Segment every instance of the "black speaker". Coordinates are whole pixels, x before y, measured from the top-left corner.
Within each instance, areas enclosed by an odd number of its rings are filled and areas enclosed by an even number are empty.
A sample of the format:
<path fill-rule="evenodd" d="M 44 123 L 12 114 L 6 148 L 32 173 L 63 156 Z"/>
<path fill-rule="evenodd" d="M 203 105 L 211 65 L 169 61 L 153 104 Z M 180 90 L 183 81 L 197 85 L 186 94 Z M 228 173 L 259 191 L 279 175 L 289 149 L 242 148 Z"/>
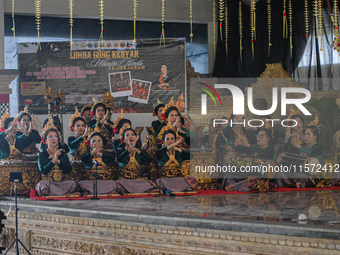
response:
<path fill-rule="evenodd" d="M 23 181 L 22 174 L 22 172 L 18 171 L 13 171 L 11 172 L 10 173 L 9 182 L 20 183 L 24 182 Z"/>

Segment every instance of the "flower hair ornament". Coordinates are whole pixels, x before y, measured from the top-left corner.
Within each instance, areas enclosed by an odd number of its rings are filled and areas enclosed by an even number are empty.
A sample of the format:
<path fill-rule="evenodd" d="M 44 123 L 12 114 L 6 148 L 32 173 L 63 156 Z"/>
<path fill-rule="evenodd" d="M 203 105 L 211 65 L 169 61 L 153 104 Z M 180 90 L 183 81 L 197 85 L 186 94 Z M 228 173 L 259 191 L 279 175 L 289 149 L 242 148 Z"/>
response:
<path fill-rule="evenodd" d="M 117 126 L 120 120 L 124 118 L 123 109 L 122 107 L 120 115 L 118 116 L 114 122 L 113 130 L 112 130 L 114 134 L 117 134 L 118 132 Z"/>
<path fill-rule="evenodd" d="M 162 112 L 161 118 L 162 120 L 166 120 L 165 113 L 169 107 L 175 106 L 173 99 L 173 97 L 172 97 L 167 105 L 166 104 Z"/>
<path fill-rule="evenodd" d="M 92 118 L 93 117 L 95 116 L 94 108 L 95 110 L 95 105 L 99 103 L 93 96 L 94 105 L 93 103 L 90 113 Z"/>
<path fill-rule="evenodd" d="M 80 113 L 81 113 L 80 117 L 83 117 L 84 115 L 84 113 L 86 109 L 90 109 L 91 112 L 91 110 L 93 105 L 92 104 L 88 104 L 86 105 L 82 108 Z"/>
<path fill-rule="evenodd" d="M 169 122 L 167 125 L 162 128 L 158 135 L 158 139 L 160 140 L 162 144 L 164 143 L 163 136 L 164 132 L 166 132 L 168 130 L 173 130 L 172 127 L 172 126 Z M 177 138 L 178 140 L 179 136 L 179 135 L 177 131 L 175 131 Z"/>
<path fill-rule="evenodd" d="M 90 138 L 93 133 L 100 133 L 100 128 L 98 126 L 98 122 L 92 132 L 91 131 L 87 137 L 85 144 L 88 145 L 92 144 L 91 143 Z"/>
<path fill-rule="evenodd" d="M 80 112 L 79 112 L 77 107 L 75 107 L 75 114 L 71 116 L 70 120 L 69 125 L 71 131 L 74 132 L 73 123 L 74 119 L 81 116 Z"/>
<path fill-rule="evenodd" d="M 43 144 L 44 143 L 46 142 L 43 139 L 44 135 L 48 129 L 53 128 L 57 130 L 58 130 L 56 126 L 55 127 L 53 117 L 54 116 L 50 115 L 49 120 L 46 124 L 42 130 L 41 136 Z"/>
<path fill-rule="evenodd" d="M 157 102 L 155 108 L 154 106 L 153 117 L 157 116 L 157 114 L 155 110 L 158 105 L 163 104 L 157 97 Z"/>
<path fill-rule="evenodd" d="M 1 117 L 0 126 L 0 132 L 3 133 L 1 132 L 5 131 L 4 124 L 5 120 L 9 118 L 10 118 L 10 113 L 9 115 L 8 108 L 5 113 L 6 114 Z"/>
<path fill-rule="evenodd" d="M 120 137 L 121 144 L 125 143 L 124 142 L 124 137 L 122 136 L 125 129 L 130 128 L 132 127 L 129 126 L 127 127 L 123 127 L 121 128 L 119 133 Z"/>

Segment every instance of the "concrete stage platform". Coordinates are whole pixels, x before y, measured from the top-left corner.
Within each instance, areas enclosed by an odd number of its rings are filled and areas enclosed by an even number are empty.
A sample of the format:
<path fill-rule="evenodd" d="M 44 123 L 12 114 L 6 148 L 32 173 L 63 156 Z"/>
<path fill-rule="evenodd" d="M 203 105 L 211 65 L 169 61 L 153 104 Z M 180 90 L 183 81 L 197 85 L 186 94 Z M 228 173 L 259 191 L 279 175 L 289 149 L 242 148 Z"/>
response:
<path fill-rule="evenodd" d="M 97 201 L 84 200 L 62 201 L 36 201 L 21 197 L 19 201 L 19 238 L 33 254 L 146 254 L 150 255 L 167 254 L 321 254 L 340 254 L 340 190 L 277 192 L 204 196 L 190 196 L 104 199 Z M 5 215 L 12 204 L 11 212 L 3 223 L 5 227 L 0 237 L 0 246 L 8 246 L 14 238 L 14 198 L 3 197 L 0 206 Z"/>

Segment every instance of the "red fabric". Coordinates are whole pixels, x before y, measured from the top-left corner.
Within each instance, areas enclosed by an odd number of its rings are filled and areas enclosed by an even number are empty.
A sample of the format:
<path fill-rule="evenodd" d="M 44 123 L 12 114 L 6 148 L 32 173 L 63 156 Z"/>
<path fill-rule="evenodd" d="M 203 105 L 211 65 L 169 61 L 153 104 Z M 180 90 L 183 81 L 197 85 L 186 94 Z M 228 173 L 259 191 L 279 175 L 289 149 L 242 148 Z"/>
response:
<path fill-rule="evenodd" d="M 188 193 L 176 194 L 176 196 L 195 196 L 200 195 L 204 196 L 209 195 L 220 195 L 239 194 L 252 193 L 256 193 L 256 191 L 245 192 L 235 191 L 231 192 L 227 192 L 223 190 L 200 190 L 199 192 L 195 193 Z M 77 197 L 53 198 L 45 197 L 41 197 L 37 195 L 35 189 L 31 189 L 30 194 L 30 198 L 36 200 L 40 201 L 53 200 L 87 200 L 91 198 L 92 197 L 81 197 L 83 196 Z M 340 186 L 331 186 L 333 187 L 319 188 L 299 188 L 301 189 L 293 188 L 275 188 L 269 191 L 277 192 L 300 191 L 326 190 L 340 190 Z M 99 194 L 98 198 L 102 199 L 123 198 L 127 198 L 148 197 L 153 197 L 156 195 L 131 195 L 109 196 L 100 196 Z"/>
<path fill-rule="evenodd" d="M 0 94 L 0 103 L 9 103 L 9 95 L 7 94 Z"/>

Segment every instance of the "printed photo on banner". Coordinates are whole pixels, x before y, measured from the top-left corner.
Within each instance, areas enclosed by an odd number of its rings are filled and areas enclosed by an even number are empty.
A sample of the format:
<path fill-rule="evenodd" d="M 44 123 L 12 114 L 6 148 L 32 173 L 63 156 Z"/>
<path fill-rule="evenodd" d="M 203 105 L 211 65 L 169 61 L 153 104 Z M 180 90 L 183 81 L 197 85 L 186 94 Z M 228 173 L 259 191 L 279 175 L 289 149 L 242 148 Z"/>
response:
<path fill-rule="evenodd" d="M 148 81 L 145 81 L 136 79 L 132 79 L 133 94 L 130 96 L 128 98 L 129 101 L 137 102 L 145 104 L 147 104 L 149 100 L 149 97 L 151 89 L 152 82 Z"/>
<path fill-rule="evenodd" d="M 158 80 L 158 89 L 165 90 L 172 90 L 172 87 L 170 82 L 171 78 L 169 75 L 168 69 L 166 65 L 162 65 L 161 68 L 161 73 Z"/>
<path fill-rule="evenodd" d="M 115 97 L 129 96 L 132 95 L 131 76 L 131 71 L 127 71 L 125 72 L 109 73 L 108 75 L 109 79 L 110 91 L 112 96 Z"/>

